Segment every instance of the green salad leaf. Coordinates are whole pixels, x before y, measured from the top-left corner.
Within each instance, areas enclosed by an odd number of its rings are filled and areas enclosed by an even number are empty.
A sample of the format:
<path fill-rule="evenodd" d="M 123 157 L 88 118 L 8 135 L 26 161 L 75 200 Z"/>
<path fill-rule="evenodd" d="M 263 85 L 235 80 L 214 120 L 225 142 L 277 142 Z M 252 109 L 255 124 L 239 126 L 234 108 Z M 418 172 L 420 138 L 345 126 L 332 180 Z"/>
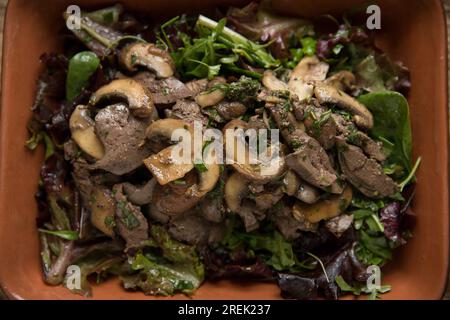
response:
<path fill-rule="evenodd" d="M 88 86 L 90 77 L 96 72 L 100 65 L 100 60 L 94 52 L 88 51 L 78 53 L 70 59 L 67 77 L 66 82 L 66 98 L 69 102 L 74 100 L 82 91 L 86 87 Z"/>
<path fill-rule="evenodd" d="M 380 141 L 391 151 L 387 160 L 387 164 L 398 164 L 404 168 L 398 178 L 404 178 L 411 172 L 412 166 L 412 136 L 410 122 L 408 102 L 403 95 L 397 92 L 388 91 L 369 93 L 361 96 L 357 99 L 366 106 L 370 110 L 374 117 L 374 125 L 370 132 L 371 136 Z"/>
<path fill-rule="evenodd" d="M 52 231 L 50 230 L 43 229 L 39 229 L 39 232 L 52 235 L 67 240 L 76 240 L 80 237 L 79 236 L 78 232 L 69 230 Z"/>
<path fill-rule="evenodd" d="M 211 79 L 220 73 L 224 69 L 251 77 L 261 79 L 261 74 L 255 71 L 242 68 L 238 64 L 240 57 L 252 66 L 267 68 L 275 68 L 279 66 L 280 62 L 272 57 L 272 55 L 266 50 L 264 45 L 261 45 L 249 40 L 240 34 L 226 27 L 226 19 L 222 19 L 217 22 L 204 16 L 200 15 L 197 21 L 196 28 L 198 36 L 193 38 L 186 34 L 181 32 L 178 35 L 184 45 L 171 53 L 177 69 L 183 77 L 192 78 L 207 78 Z M 173 45 L 169 41 L 167 37 L 160 40 L 166 43 L 167 48 L 172 49 Z M 169 22 L 173 23 L 177 20 L 173 19 Z M 161 27 L 163 35 L 165 28 Z M 168 23 L 161 25 L 167 27 Z"/>
<path fill-rule="evenodd" d="M 116 4 L 116 5 L 97 10 L 95 11 L 83 13 L 82 16 L 85 16 L 96 22 L 106 26 L 111 26 L 117 23 L 118 23 L 120 16 L 123 12 L 123 8 L 121 4 Z"/>
<path fill-rule="evenodd" d="M 335 279 L 336 284 L 337 284 L 341 291 L 345 292 L 349 292 L 356 296 L 358 296 L 362 294 L 363 293 L 368 295 L 368 299 L 371 300 L 375 300 L 380 298 L 380 296 L 379 295 L 390 291 L 392 286 L 388 285 L 383 285 L 378 288 L 373 289 L 371 290 L 366 286 L 362 286 L 361 284 L 351 285 L 346 282 L 342 276 L 338 275 Z"/>
<path fill-rule="evenodd" d="M 234 250 L 237 248 L 242 247 L 254 253 L 263 258 L 264 262 L 268 265 L 279 271 L 283 270 L 287 270 L 295 266 L 297 262 L 292 246 L 279 232 L 270 227 L 262 231 L 245 232 L 238 227 L 236 219 L 228 219 L 227 224 L 227 231 L 221 243 L 223 246 L 230 250 Z"/>
<path fill-rule="evenodd" d="M 181 292 L 188 295 L 193 294 L 203 281 L 204 277 L 204 267 L 194 248 L 172 239 L 164 228 L 159 226 L 153 226 L 151 229 L 151 239 L 148 244 L 149 249 L 156 249 L 145 252 L 138 252 L 130 261 L 131 270 L 138 273 L 122 276 L 125 288 L 132 289 L 140 288 L 144 293 L 152 295 L 161 295 L 166 296 Z"/>

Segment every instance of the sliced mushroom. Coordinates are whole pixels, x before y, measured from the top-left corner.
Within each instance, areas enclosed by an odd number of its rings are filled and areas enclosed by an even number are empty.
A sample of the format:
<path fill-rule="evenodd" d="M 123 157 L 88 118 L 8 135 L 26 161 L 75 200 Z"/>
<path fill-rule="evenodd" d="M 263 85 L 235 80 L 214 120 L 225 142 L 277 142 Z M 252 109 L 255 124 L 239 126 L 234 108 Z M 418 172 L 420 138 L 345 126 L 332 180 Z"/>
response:
<path fill-rule="evenodd" d="M 225 92 L 221 89 L 215 86 L 226 83 L 226 80 L 222 77 L 217 77 L 211 81 L 208 85 L 208 90 L 201 93 L 196 96 L 195 100 L 201 108 L 205 108 L 213 106 L 225 99 Z"/>
<path fill-rule="evenodd" d="M 123 48 L 120 53 L 119 59 L 122 66 L 129 71 L 137 71 L 136 66 L 141 66 L 146 67 L 149 71 L 154 71 L 157 77 L 162 78 L 166 78 L 174 75 L 175 67 L 174 63 L 170 55 L 167 51 L 158 48 L 153 44 L 140 42 L 136 42 L 128 45 Z"/>
<path fill-rule="evenodd" d="M 300 101 L 302 101 L 311 97 L 312 97 L 314 86 L 313 82 L 317 81 L 321 81 L 325 80 L 327 73 L 329 69 L 329 64 L 322 62 L 315 56 L 303 58 L 296 67 L 292 71 L 288 85 L 289 90 L 293 93 L 296 94 Z"/>
<path fill-rule="evenodd" d="M 195 80 L 192 80 L 188 82 L 185 84 L 188 90 L 190 90 L 191 94 L 194 96 L 196 96 L 207 89 L 209 81 L 206 79 L 199 79 Z"/>
<path fill-rule="evenodd" d="M 343 70 L 338 72 L 327 78 L 324 82 L 326 84 L 334 87 L 339 90 L 344 91 L 348 91 L 346 90 L 352 89 L 355 83 L 355 77 L 352 72 L 345 70 Z"/>
<path fill-rule="evenodd" d="M 308 204 L 303 204 L 299 202 L 296 203 L 296 210 L 293 211 L 294 217 L 297 213 L 300 219 L 305 218 L 311 223 L 316 223 L 322 220 L 327 220 L 335 217 L 339 215 L 345 211 L 351 202 L 352 198 L 352 190 L 350 187 L 346 187 L 341 195 L 333 195 L 328 198 L 316 203 L 312 205 Z"/>
<path fill-rule="evenodd" d="M 135 116 L 144 118 L 152 116 L 154 112 L 154 105 L 151 93 L 138 82 L 135 80 L 128 78 L 115 80 L 97 90 L 91 97 L 90 104 L 95 106 L 105 99 L 118 100 L 126 100 L 129 108 Z"/>
<path fill-rule="evenodd" d="M 316 231 L 318 227 L 318 223 L 313 223 L 309 221 L 306 217 L 304 212 L 302 209 L 302 204 L 298 201 L 296 201 L 292 208 L 292 215 L 297 222 L 298 224 L 298 229 L 302 230 L 303 231 L 308 231 L 312 232 Z"/>
<path fill-rule="evenodd" d="M 290 196 L 294 196 L 297 194 L 300 184 L 300 178 L 297 176 L 293 170 L 289 169 L 286 173 L 285 177 L 284 175 L 283 183 L 285 187 L 285 193 Z"/>
<path fill-rule="evenodd" d="M 83 151 L 94 158 L 99 159 L 103 158 L 105 153 L 103 145 L 99 138 L 96 135 L 94 127 L 95 123 L 90 117 L 88 106 L 80 105 L 75 108 L 75 109 L 70 118 L 69 123 L 72 138 Z"/>
<path fill-rule="evenodd" d="M 272 71 L 268 70 L 266 70 L 263 75 L 262 82 L 263 85 L 268 89 L 272 91 L 287 91 L 288 89 L 288 85 L 284 82 L 280 80 L 276 77 Z"/>
<path fill-rule="evenodd" d="M 225 200 L 230 211 L 236 213 L 240 212 L 242 201 L 248 193 L 249 191 L 248 187 L 248 183 L 245 178 L 241 175 L 236 172 L 230 176 L 226 182 L 225 187 Z"/>
<path fill-rule="evenodd" d="M 193 162 L 182 163 L 184 162 L 174 161 L 172 156 L 175 151 L 174 150 L 175 146 L 171 146 L 153 155 L 143 161 L 146 166 L 157 180 L 160 185 L 165 185 L 171 182 L 182 178 L 190 171 L 194 168 Z"/>
<path fill-rule="evenodd" d="M 265 159 L 258 159 L 257 164 L 250 164 L 250 154 L 251 152 L 248 145 L 243 138 L 238 137 L 235 130 L 240 129 L 245 130 L 249 128 L 249 124 L 247 122 L 237 119 L 231 121 L 223 128 L 225 137 L 224 140 L 227 159 L 227 163 L 230 162 L 234 169 L 240 173 L 250 181 L 267 182 L 279 177 L 284 173 L 286 166 L 281 150 L 277 153 L 273 145 L 267 146 L 267 151 L 270 156 L 264 157 Z M 245 154 L 243 159 L 238 154 L 239 150 L 244 150 Z M 227 130 L 232 130 L 231 134 L 227 134 Z M 244 159 L 244 164 L 239 161 Z M 231 151 L 234 157 L 230 153 Z"/>
<path fill-rule="evenodd" d="M 219 89 L 215 89 L 213 90 L 200 93 L 195 99 L 195 100 L 200 107 L 204 108 L 213 106 L 225 99 L 225 94 L 223 90 Z"/>
<path fill-rule="evenodd" d="M 154 152 L 158 152 L 160 151 L 171 142 L 172 135 L 175 130 L 184 129 L 191 130 L 191 126 L 186 122 L 182 120 L 178 119 L 167 118 L 155 121 L 149 125 L 146 131 L 146 137 L 149 142 L 152 146 L 156 145 L 154 149 L 161 148 Z"/>
<path fill-rule="evenodd" d="M 308 204 L 313 204 L 317 202 L 320 198 L 320 191 L 315 187 L 309 184 L 302 180 L 300 182 L 299 189 L 296 195 L 297 198 L 303 202 L 307 203 Z"/>
<path fill-rule="evenodd" d="M 314 89 L 314 93 L 320 104 L 334 104 L 347 111 L 353 114 L 353 118 L 357 126 L 361 127 L 365 129 L 371 129 L 373 126 L 373 117 L 370 111 L 362 104 L 354 98 L 349 95 L 341 90 L 329 85 L 321 84 L 317 84 Z"/>
<path fill-rule="evenodd" d="M 206 171 L 200 172 L 199 175 L 198 191 L 200 196 L 202 196 L 214 189 L 219 179 L 220 175 L 220 167 L 216 159 L 214 149 L 212 143 L 208 148 L 206 156 L 206 159 L 204 159 L 204 164 L 206 168 Z"/>
<path fill-rule="evenodd" d="M 105 234 L 111 237 L 114 237 L 114 231 L 115 219 L 114 219 L 116 208 L 116 203 L 110 191 L 106 188 L 98 186 L 94 188 L 90 202 L 91 214 L 91 222 L 94 226 Z"/>
<path fill-rule="evenodd" d="M 193 169 L 194 165 L 192 162 L 192 144 L 189 156 L 189 161 L 177 161 L 172 157 L 176 151 L 176 144 L 163 149 L 165 144 L 171 142 L 172 135 L 175 130 L 182 129 L 193 138 L 193 127 L 183 120 L 167 118 L 156 121 L 149 125 L 146 132 L 147 141 L 149 140 L 153 150 L 157 149 L 157 153 L 144 160 L 144 163 L 161 185 L 164 185 L 172 181 L 182 178 L 187 173 Z"/>
<path fill-rule="evenodd" d="M 309 204 L 312 204 L 318 201 L 320 197 L 320 193 L 318 189 L 310 185 L 304 181 L 292 170 L 288 170 L 283 180 L 285 188 L 285 193 L 290 196 L 293 196 L 302 201 Z"/>
<path fill-rule="evenodd" d="M 353 215 L 342 214 L 329 220 L 327 220 L 325 224 L 326 228 L 338 238 L 339 238 L 349 229 L 353 222 Z"/>

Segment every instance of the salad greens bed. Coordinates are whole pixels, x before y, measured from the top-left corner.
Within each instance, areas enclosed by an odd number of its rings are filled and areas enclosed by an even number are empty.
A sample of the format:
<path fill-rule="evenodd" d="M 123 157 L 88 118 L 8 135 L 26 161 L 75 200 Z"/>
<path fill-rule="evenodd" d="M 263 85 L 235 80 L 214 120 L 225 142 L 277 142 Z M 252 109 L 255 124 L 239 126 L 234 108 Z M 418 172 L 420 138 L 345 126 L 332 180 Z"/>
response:
<path fill-rule="evenodd" d="M 76 294 L 91 295 L 91 282 L 100 282 L 110 276 L 118 276 L 127 290 L 140 290 L 149 295 L 193 294 L 206 279 L 239 278 L 276 282 L 285 298 L 312 299 L 319 296 L 334 299 L 343 294 L 366 295 L 374 299 L 391 288 L 387 285 L 367 289 L 368 266 L 383 266 L 395 259 L 394 249 L 404 244 L 412 235 L 408 209 L 414 195 L 415 174 L 421 159 L 414 159 L 407 95 L 410 86 L 408 70 L 401 63 L 393 61 L 374 44 L 374 35 L 364 28 L 352 25 L 349 18 L 323 17 L 314 21 L 276 15 L 270 8 L 270 3 L 250 3 L 245 8 L 229 8 L 206 14 L 177 16 L 161 24 L 125 11 L 121 5 L 83 13 L 80 30 L 63 31 L 64 52 L 41 55 L 44 71 L 39 78 L 32 119 L 29 124 L 30 138 L 25 144 L 33 151 L 42 143 L 45 147 L 45 161 L 41 170 L 41 179 L 36 197 L 39 208 L 37 223 L 40 231 L 42 265 L 45 281 L 52 285 L 67 284 L 71 279 L 66 273 L 67 267 L 74 264 L 80 267 L 82 276 L 81 287 L 72 289 Z M 169 226 L 146 215 L 148 229 L 141 230 L 142 220 L 149 204 L 141 205 L 123 197 L 124 191 L 115 185 L 125 182 L 138 185 L 151 177 L 146 169 L 141 167 L 120 176 L 94 167 L 86 181 L 79 178 L 81 157 L 85 166 L 96 162 L 81 147 L 69 152 L 70 141 L 74 139 L 69 119 L 78 105 L 88 105 L 94 92 L 124 74 L 130 74 L 119 62 L 121 50 L 133 43 L 152 44 L 159 50 L 166 51 L 172 60 L 176 77 L 185 84 L 200 79 L 212 81 L 220 76 L 226 79 L 209 88 L 207 94 L 220 89 L 227 100 L 245 102 L 246 112 L 236 118 L 249 122 L 265 106 L 258 97 L 264 89 L 264 76 L 269 69 L 280 81 L 287 82 L 293 69 L 305 58 L 317 58 L 329 66 L 328 78 L 346 71 L 353 75 L 352 85 L 344 86 L 347 93 L 367 108 L 373 116 L 373 126 L 364 132 L 382 149 L 387 158 L 379 162 L 383 173 L 397 184 L 396 192 L 386 197 L 369 197 L 354 186 L 351 201 L 342 209 L 353 221 L 339 236 L 327 229 L 324 220 L 314 223 L 314 229 L 298 231 L 294 237 L 288 237 L 273 217 L 281 217 L 292 208 L 292 200 L 286 200 L 287 195 L 275 202 L 257 228 L 249 229 L 239 212 L 226 211 L 220 223 L 223 227 L 220 239 L 210 242 L 187 241 L 174 235 Z M 89 219 L 94 207 L 108 208 L 94 191 L 85 202 L 84 182 L 101 186 L 122 212 L 104 217 L 107 233 Z M 352 122 L 352 113 L 332 104 L 329 109 L 312 122 L 318 136 L 334 114 Z M 224 204 L 225 185 L 232 170 L 222 166 L 220 178 L 213 189 L 203 199 Z M 205 109 L 209 127 L 222 127 L 223 123 L 215 108 Z M 123 228 L 145 234 L 139 245 L 129 246 L 130 237 Z M 172 182 L 172 187 L 182 188 L 190 180 L 186 177 Z M 263 112 L 270 127 L 278 127 L 277 120 Z M 348 144 L 359 137 L 355 129 L 347 138 Z M 321 190 L 320 201 L 332 197 L 331 193 Z M 203 164 L 197 165 L 194 170 L 204 172 L 209 169 Z M 338 149 L 330 149 L 328 155 L 336 160 Z M 290 105 L 296 102 L 278 93 Z M 291 144 L 294 153 L 302 147 Z M 132 56 L 131 65 L 137 63 L 138 57 Z M 164 96 L 170 95 L 162 88 L 160 93 Z M 273 185 L 282 183 L 283 177 Z"/>

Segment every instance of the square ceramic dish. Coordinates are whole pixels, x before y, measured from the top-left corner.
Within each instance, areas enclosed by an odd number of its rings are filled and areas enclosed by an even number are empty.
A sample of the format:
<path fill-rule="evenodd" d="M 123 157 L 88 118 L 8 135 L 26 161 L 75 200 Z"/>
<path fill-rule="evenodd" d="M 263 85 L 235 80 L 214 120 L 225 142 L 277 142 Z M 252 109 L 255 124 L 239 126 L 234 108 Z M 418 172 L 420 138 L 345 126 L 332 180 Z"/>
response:
<path fill-rule="evenodd" d="M 448 142 L 446 32 L 443 8 L 439 0 L 378 1 L 382 15 L 382 28 L 376 41 L 394 58 L 402 61 L 410 68 L 413 85 L 409 97 L 414 143 L 414 156 L 422 155 L 423 161 L 418 174 L 418 182 L 412 210 L 417 218 L 413 239 L 403 248 L 396 252 L 394 262 L 387 268 L 383 281 L 392 285 L 393 289 L 384 299 L 438 299 L 442 296 L 446 283 L 448 259 Z M 57 30 L 64 25 L 61 14 L 68 5 L 76 3 L 83 7 L 102 6 L 112 2 L 101 0 L 10 0 L 7 10 L 4 43 L 0 137 L 0 284 L 9 297 L 17 299 L 82 299 L 61 287 L 49 287 L 42 281 L 38 239 L 35 222 L 37 208 L 33 196 L 36 191 L 40 167 L 43 157 L 42 153 L 31 153 L 23 146 L 27 136 L 26 124 L 31 116 L 30 108 L 33 102 L 36 82 L 40 69 L 39 57 L 41 53 L 58 49 Z M 203 285 L 193 298 L 200 299 L 279 299 L 279 288 L 270 284 L 244 284 L 222 281 Z M 122 1 L 128 9 L 148 13 L 151 17 L 160 18 L 169 17 L 186 11 L 195 13 L 202 9 L 220 4 L 244 4 L 245 1 L 216 0 L 212 1 L 154 0 L 130 0 Z M 312 16 L 327 13 L 338 13 L 366 2 L 354 0 L 337 1 L 333 0 L 278 0 L 275 7 L 288 14 Z M 93 289 L 95 299 L 150 299 L 141 293 L 132 293 L 124 291 L 117 280 L 112 280 Z"/>

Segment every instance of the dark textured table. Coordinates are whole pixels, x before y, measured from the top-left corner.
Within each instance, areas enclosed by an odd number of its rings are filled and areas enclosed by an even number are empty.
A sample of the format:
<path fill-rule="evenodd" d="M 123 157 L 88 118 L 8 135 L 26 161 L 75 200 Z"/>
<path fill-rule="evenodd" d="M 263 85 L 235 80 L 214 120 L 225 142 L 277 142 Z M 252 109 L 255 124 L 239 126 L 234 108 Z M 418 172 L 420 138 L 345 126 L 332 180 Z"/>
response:
<path fill-rule="evenodd" d="M 8 0 L 0 0 L 0 47 L 2 46 L 3 34 L 3 29 L 4 11 Z M 450 27 L 449 29 L 450 23 L 450 0 L 443 0 L 445 8 L 447 15 L 447 31 L 448 43 L 450 46 Z M 443 299 L 450 300 L 450 283 L 447 287 L 446 293 Z M 0 299 L 1 299 L 3 295 L 0 289 Z M 1 72 L 1 62 L 0 64 L 0 74 Z M 450 58 L 450 49 L 449 51 L 449 60 Z M 1 54 L 2 52 L 0 50 L 0 57 L 1 59 Z M 449 86 L 449 91 L 450 89 L 450 84 Z M 450 124 L 450 120 L 449 118 L 449 122 Z M 1 90 L 0 93 L 1 95 Z"/>

